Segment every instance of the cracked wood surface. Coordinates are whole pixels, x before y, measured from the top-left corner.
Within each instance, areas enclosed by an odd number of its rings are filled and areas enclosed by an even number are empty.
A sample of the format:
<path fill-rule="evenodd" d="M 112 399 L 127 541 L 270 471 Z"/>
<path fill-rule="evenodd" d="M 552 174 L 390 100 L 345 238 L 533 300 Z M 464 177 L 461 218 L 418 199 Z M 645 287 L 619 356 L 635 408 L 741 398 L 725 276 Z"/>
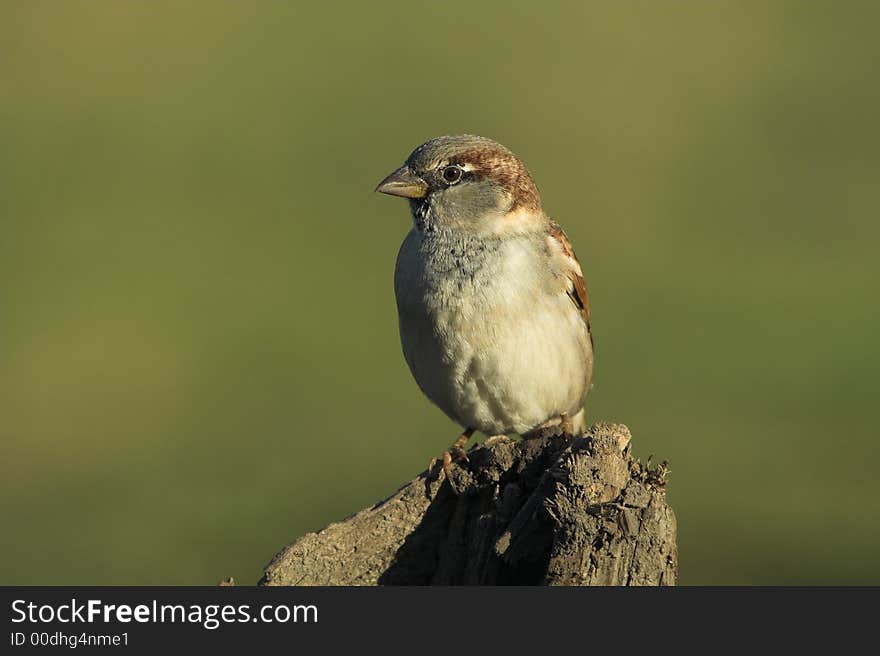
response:
<path fill-rule="evenodd" d="M 629 431 L 624 425 L 599 423 L 580 436 L 552 435 L 475 447 L 468 454 L 468 461 L 453 465 L 448 478 L 438 466 L 404 485 L 392 496 L 318 532 L 307 534 L 279 552 L 266 567 L 260 585 L 436 585 L 459 584 L 496 585 L 674 585 L 677 572 L 676 517 L 666 502 L 666 465 L 646 466 L 631 456 Z"/>

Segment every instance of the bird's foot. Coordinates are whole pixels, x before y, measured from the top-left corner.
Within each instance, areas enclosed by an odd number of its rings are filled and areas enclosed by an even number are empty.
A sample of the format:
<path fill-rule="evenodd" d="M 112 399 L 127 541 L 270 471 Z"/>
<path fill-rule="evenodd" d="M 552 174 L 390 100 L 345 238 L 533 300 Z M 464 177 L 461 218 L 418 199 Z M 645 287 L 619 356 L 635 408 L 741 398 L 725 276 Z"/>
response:
<path fill-rule="evenodd" d="M 567 435 L 572 435 L 574 432 L 574 427 L 572 419 L 565 413 L 562 413 L 560 416 L 559 427 L 562 434 Z"/>
<path fill-rule="evenodd" d="M 483 444 L 484 447 L 490 447 L 501 442 L 510 441 L 507 435 L 502 434 L 498 435 L 491 436 L 486 439 Z"/>
<path fill-rule="evenodd" d="M 542 439 L 553 437 L 568 435 L 574 435 L 574 420 L 565 413 L 551 419 L 536 427 L 522 436 L 529 439 L 533 438 Z"/>
<path fill-rule="evenodd" d="M 446 451 L 442 455 L 442 465 L 444 472 L 448 475 L 451 467 L 453 463 L 464 462 L 470 462 L 466 454 L 462 448 L 458 447 L 459 448 L 452 448 Z"/>
<path fill-rule="evenodd" d="M 462 462 L 470 462 L 463 448 L 475 430 L 468 428 L 455 441 L 441 456 L 443 470 L 448 478 L 453 463 Z M 427 471 L 432 471 L 438 460 L 437 458 L 432 458 Z"/>

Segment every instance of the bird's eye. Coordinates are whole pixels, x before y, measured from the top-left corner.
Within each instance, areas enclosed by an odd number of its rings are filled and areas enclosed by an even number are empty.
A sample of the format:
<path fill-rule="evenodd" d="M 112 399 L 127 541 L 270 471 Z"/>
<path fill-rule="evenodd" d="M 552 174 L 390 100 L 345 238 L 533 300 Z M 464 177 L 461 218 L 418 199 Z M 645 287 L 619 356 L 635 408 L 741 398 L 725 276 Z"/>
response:
<path fill-rule="evenodd" d="M 442 171 L 443 180 L 448 184 L 454 184 L 461 179 L 463 172 L 459 166 L 453 165 L 445 167 Z"/>

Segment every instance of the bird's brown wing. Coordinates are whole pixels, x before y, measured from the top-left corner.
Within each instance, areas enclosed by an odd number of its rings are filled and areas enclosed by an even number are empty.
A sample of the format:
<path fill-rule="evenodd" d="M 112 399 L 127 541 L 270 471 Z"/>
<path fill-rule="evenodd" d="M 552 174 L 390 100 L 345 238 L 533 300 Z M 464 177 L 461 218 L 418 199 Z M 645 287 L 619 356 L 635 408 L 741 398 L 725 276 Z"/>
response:
<path fill-rule="evenodd" d="M 552 245 L 560 250 L 566 261 L 566 274 L 569 282 L 568 295 L 579 309 L 587 327 L 592 347 L 593 339 L 590 322 L 590 308 L 588 294 L 583 276 L 582 269 L 569 240 L 561 227 L 551 220 L 548 238 Z"/>

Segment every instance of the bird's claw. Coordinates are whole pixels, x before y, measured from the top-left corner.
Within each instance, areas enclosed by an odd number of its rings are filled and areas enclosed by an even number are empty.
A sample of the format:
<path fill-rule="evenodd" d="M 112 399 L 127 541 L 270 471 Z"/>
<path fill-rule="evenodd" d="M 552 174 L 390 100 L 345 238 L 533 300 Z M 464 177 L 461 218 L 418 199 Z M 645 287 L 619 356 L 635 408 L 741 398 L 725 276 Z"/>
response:
<path fill-rule="evenodd" d="M 563 435 L 571 435 L 574 433 L 573 422 L 571 418 L 565 413 L 560 415 L 559 429 Z"/>
<path fill-rule="evenodd" d="M 507 435 L 502 434 L 488 437 L 483 443 L 483 447 L 490 447 L 498 443 L 510 441 Z"/>
<path fill-rule="evenodd" d="M 470 463 L 469 459 L 463 448 L 473 433 L 473 429 L 466 429 L 449 448 L 448 450 L 444 451 L 441 457 L 442 465 L 442 469 L 448 478 L 453 463 Z M 432 458 L 428 466 L 428 472 L 432 472 L 438 461 L 438 458 Z"/>
<path fill-rule="evenodd" d="M 469 458 L 462 448 L 454 445 L 448 450 L 443 453 L 442 458 L 442 466 L 444 471 L 448 476 L 453 463 L 470 463 Z"/>

